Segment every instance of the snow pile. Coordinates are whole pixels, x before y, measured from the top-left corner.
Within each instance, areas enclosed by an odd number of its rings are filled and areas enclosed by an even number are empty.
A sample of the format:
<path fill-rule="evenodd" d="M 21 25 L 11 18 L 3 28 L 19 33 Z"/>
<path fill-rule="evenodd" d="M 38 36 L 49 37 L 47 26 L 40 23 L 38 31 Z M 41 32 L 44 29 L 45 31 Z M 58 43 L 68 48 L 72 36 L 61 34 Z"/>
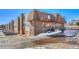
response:
<path fill-rule="evenodd" d="M 64 32 L 65 36 L 75 36 L 77 34 L 76 31 L 77 30 L 65 30 Z"/>
<path fill-rule="evenodd" d="M 56 31 L 54 32 L 42 33 L 37 36 L 42 36 L 53 35 L 60 33 L 62 32 L 60 31 Z"/>
<path fill-rule="evenodd" d="M 5 35 L 2 31 L 1 29 L 0 31 L 0 37 L 5 37 Z"/>

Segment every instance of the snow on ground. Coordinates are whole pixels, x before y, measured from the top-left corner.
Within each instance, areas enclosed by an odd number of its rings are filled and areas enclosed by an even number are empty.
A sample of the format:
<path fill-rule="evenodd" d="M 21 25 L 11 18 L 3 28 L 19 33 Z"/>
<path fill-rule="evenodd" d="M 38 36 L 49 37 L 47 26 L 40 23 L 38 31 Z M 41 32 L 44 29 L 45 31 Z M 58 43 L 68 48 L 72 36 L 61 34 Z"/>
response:
<path fill-rule="evenodd" d="M 79 46 L 78 45 L 70 44 L 69 43 L 63 43 L 61 42 L 63 40 L 65 40 L 63 38 L 53 38 L 53 37 L 50 39 L 50 37 L 46 37 L 46 36 L 29 37 L 29 38 L 26 38 L 26 37 L 24 38 L 24 37 L 20 37 L 20 36 L 5 36 L 5 37 L 0 38 L 0 49 L 5 49 L 5 48 L 8 48 L 9 49 L 10 48 L 11 49 L 11 48 L 20 48 L 21 49 L 21 48 L 27 48 L 28 49 L 29 48 L 29 49 L 48 49 L 49 48 L 49 49 L 53 49 L 53 48 L 79 48 Z M 42 42 L 43 39 L 44 42 L 46 42 L 46 44 L 42 44 L 42 45 L 39 44 Z M 35 44 L 35 43 L 33 44 L 32 42 L 35 41 L 37 42 L 37 44 Z M 48 40 L 49 44 L 47 43 Z M 71 41 L 71 38 L 70 38 L 70 41 Z M 56 43 L 53 43 L 55 41 Z M 35 46 L 33 47 L 33 45 Z M 29 47 L 30 45 L 31 47 Z M 62 39 L 62 40 L 61 40 Z M 41 40 L 41 41 L 40 40 Z M 45 41 L 44 40 L 45 40 Z M 60 40 L 60 41 L 59 40 Z M 50 43 L 51 42 L 51 43 Z M 34 45 L 35 44 L 35 45 Z"/>
<path fill-rule="evenodd" d="M 12 49 L 10 48 L 15 49 L 15 48 L 18 49 L 26 48 L 29 49 L 51 49 L 58 48 L 56 49 L 65 48 L 79 48 L 79 45 L 75 43 L 75 44 L 72 43 L 71 45 L 70 40 L 71 42 L 75 41 L 76 43 L 76 40 L 72 37 L 64 37 L 66 38 L 62 37 L 64 38 L 58 37 L 55 38 L 46 36 L 46 34 L 44 35 L 42 34 L 44 33 L 40 34 L 36 36 L 26 37 L 15 35 L 11 35 L 7 36 L 5 35 L 4 37 L 0 37 L 0 49 Z M 42 44 L 45 43 L 47 44 Z M 34 43 L 34 41 L 35 41 L 35 42 Z M 62 42 L 63 41 L 65 42 Z M 41 42 L 42 42 L 42 43 L 41 44 Z"/>
<path fill-rule="evenodd" d="M 44 47 L 43 50 L 44 48 L 47 49 L 79 49 L 79 46 L 77 45 L 72 45 L 65 43 L 52 43 L 54 44 L 49 44 L 38 46 L 41 48 L 39 49 L 43 49 L 40 47 Z M 37 48 L 36 46 L 35 48 Z"/>

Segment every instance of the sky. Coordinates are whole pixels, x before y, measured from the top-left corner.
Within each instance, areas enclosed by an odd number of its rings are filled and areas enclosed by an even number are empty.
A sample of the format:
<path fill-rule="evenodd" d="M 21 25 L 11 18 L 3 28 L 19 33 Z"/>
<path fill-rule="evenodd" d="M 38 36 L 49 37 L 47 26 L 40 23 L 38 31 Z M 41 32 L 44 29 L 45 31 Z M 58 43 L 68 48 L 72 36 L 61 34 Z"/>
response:
<path fill-rule="evenodd" d="M 12 20 L 16 20 L 17 17 L 22 13 L 26 14 L 31 12 L 33 10 L 31 9 L 0 9 L 0 24 L 6 24 Z M 79 18 L 79 9 L 36 9 L 39 11 L 52 14 L 57 13 L 61 15 L 63 17 L 64 17 L 67 22 L 69 22 L 76 19 L 77 18 Z"/>

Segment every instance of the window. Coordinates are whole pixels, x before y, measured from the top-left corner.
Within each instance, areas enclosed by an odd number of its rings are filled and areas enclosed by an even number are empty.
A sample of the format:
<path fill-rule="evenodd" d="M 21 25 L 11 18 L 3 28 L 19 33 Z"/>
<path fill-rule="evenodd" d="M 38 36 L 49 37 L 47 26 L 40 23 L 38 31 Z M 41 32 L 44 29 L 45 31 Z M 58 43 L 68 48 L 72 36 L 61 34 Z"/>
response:
<path fill-rule="evenodd" d="M 44 22 L 42 22 L 42 26 L 44 26 Z"/>
<path fill-rule="evenodd" d="M 41 17 L 41 20 L 43 20 L 43 17 Z"/>
<path fill-rule="evenodd" d="M 50 19 L 50 15 L 48 15 L 48 19 Z"/>

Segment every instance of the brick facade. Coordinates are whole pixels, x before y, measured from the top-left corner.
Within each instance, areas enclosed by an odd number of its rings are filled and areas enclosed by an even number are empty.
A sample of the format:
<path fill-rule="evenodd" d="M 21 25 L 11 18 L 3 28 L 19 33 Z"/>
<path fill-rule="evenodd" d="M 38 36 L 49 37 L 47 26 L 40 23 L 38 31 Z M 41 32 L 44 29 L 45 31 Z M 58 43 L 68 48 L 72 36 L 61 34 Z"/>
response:
<path fill-rule="evenodd" d="M 54 15 L 46 13 L 40 12 L 36 10 L 34 10 L 30 13 L 29 13 L 28 17 L 26 18 L 28 18 L 28 22 L 30 22 L 31 26 L 30 31 L 31 35 L 36 35 L 40 33 L 46 32 L 47 30 L 51 29 L 55 30 L 57 27 L 58 29 L 61 28 L 59 29 L 64 28 L 64 23 L 62 17 L 59 15 L 58 14 L 54 16 Z"/>

